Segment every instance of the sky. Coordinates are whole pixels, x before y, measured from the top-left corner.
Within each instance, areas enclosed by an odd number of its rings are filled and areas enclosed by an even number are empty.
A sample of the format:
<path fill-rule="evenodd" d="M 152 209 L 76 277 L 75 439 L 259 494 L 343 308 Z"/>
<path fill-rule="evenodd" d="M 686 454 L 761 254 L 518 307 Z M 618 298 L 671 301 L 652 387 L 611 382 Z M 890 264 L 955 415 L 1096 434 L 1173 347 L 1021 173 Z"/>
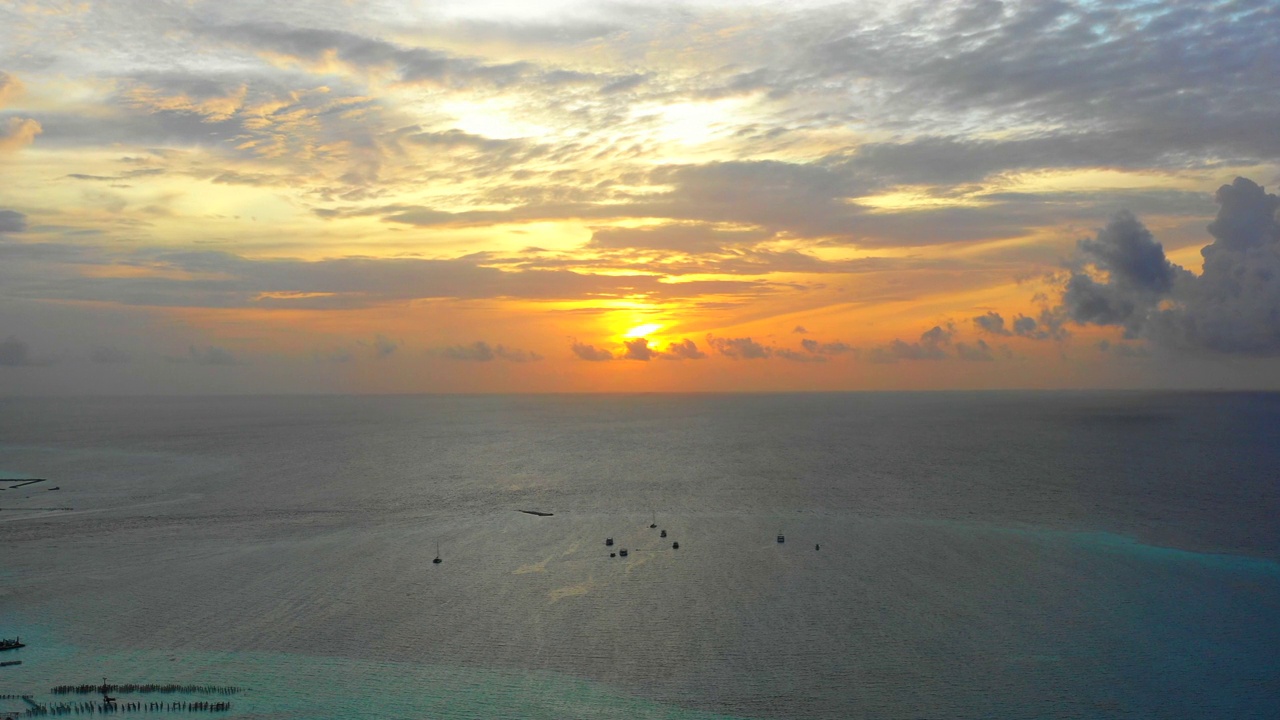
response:
<path fill-rule="evenodd" d="M 0 394 L 829 391 L 1031 388 L 1280 388 L 1280 8 L 1268 0 L 1125 2 L 1030 0 L 948 2 L 509 2 L 502 0 L 251 2 L 240 0 L 0 1 Z"/>

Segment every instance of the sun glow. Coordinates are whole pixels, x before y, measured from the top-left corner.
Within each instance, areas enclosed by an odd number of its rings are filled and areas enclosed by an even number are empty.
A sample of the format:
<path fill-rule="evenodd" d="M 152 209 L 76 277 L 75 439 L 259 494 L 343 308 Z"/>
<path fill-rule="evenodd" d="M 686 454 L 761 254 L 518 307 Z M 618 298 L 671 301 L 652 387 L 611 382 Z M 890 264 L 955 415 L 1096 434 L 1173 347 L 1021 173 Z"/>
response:
<path fill-rule="evenodd" d="M 628 338 L 634 338 L 645 337 L 654 333 L 663 328 L 663 325 L 656 323 L 648 323 L 634 326 L 622 336 Z"/>

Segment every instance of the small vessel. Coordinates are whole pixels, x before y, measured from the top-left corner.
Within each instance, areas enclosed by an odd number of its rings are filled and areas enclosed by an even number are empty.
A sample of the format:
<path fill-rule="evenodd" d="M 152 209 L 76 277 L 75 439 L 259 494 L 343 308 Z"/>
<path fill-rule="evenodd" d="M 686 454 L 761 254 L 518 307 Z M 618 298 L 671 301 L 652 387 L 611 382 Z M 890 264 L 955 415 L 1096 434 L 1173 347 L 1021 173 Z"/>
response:
<path fill-rule="evenodd" d="M 439 543 L 437 540 L 436 545 L 436 551 L 437 549 L 436 555 L 432 562 L 434 564 L 438 564 L 442 563 L 442 559 L 440 556 L 439 547 Z"/>
<path fill-rule="evenodd" d="M 628 556 L 628 551 L 625 549 L 620 549 L 618 553 L 621 557 L 625 557 L 624 558 Z"/>
<path fill-rule="evenodd" d="M 780 544 L 785 542 L 785 538 L 783 534 L 780 532 L 778 533 L 776 541 Z"/>
<path fill-rule="evenodd" d="M 612 558 L 616 557 L 617 553 L 613 552 L 611 552 L 609 556 Z"/>
<path fill-rule="evenodd" d="M 667 537 L 667 532 L 665 529 L 660 532 L 660 537 L 664 538 Z"/>
<path fill-rule="evenodd" d="M 22 643 L 19 636 L 13 639 L 0 639 L 0 651 L 6 650 L 19 649 L 26 646 Z"/>
<path fill-rule="evenodd" d="M 815 551 L 819 551 L 820 549 L 820 544 L 815 544 Z"/>
<path fill-rule="evenodd" d="M 653 513 L 651 525 L 648 527 L 652 528 L 656 528 L 657 527 L 656 522 L 656 511 L 653 512 Z"/>
<path fill-rule="evenodd" d="M 606 546 L 612 546 L 614 545 L 614 541 L 612 537 L 607 537 L 605 543 Z"/>
<path fill-rule="evenodd" d="M 674 549 L 679 549 L 680 545 L 678 541 L 674 541 L 676 542 L 673 542 L 672 547 Z"/>

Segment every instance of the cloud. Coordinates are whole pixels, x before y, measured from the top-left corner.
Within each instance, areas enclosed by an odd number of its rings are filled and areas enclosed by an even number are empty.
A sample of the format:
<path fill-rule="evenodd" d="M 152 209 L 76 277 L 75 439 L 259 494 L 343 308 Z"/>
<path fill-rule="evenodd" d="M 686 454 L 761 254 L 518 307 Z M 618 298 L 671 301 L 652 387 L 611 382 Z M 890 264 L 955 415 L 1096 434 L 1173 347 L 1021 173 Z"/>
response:
<path fill-rule="evenodd" d="M 973 323 L 978 329 L 991 334 L 999 336 L 1008 336 L 1015 333 L 1005 328 L 1005 321 L 1001 314 L 991 311 L 989 311 L 983 315 L 972 318 Z M 1032 320 L 1033 325 L 1036 321 Z"/>
<path fill-rule="evenodd" d="M 610 351 L 587 344 L 574 341 L 571 346 L 572 351 L 576 357 L 582 360 L 596 362 L 614 360 L 613 354 Z"/>
<path fill-rule="evenodd" d="M 995 359 L 993 355 L 991 346 L 982 339 L 978 339 L 975 343 L 970 344 L 963 342 L 957 342 L 955 346 L 956 353 L 956 357 L 962 360 L 969 361 L 992 361 Z"/>
<path fill-rule="evenodd" d="M 27 227 L 26 216 L 22 213 L 11 210 L 0 210 L 0 233 L 17 233 L 25 231 Z"/>
<path fill-rule="evenodd" d="M 442 348 L 438 352 L 441 356 L 451 360 L 477 362 L 487 362 L 498 360 L 521 363 L 542 360 L 542 356 L 534 352 L 507 347 L 501 344 L 493 345 L 481 340 L 467 345 L 459 345 Z"/>
<path fill-rule="evenodd" d="M 800 341 L 803 349 L 812 354 L 823 355 L 840 355 L 853 353 L 857 353 L 857 349 L 843 342 L 829 342 L 825 343 L 815 340 L 806 338 Z"/>
<path fill-rule="evenodd" d="M 870 361 L 878 363 L 894 363 L 900 360 L 943 360 L 949 357 L 947 349 L 954 331 L 948 324 L 946 327 L 936 326 L 922 333 L 919 341 L 910 343 L 897 339 L 884 346 L 873 348 L 870 353 Z"/>
<path fill-rule="evenodd" d="M 751 337 L 731 338 L 724 338 L 708 335 L 707 340 L 709 345 L 722 355 L 737 360 L 753 360 L 769 358 L 773 353 L 773 348 L 757 343 Z"/>
<path fill-rule="evenodd" d="M 1170 350 L 1261 356 L 1280 356 L 1280 199 L 1247 178 L 1236 178 L 1232 184 L 1222 186 L 1215 195 L 1221 209 L 1207 230 L 1215 240 L 1201 251 L 1205 264 L 1199 277 L 1169 262 L 1149 232 L 1131 214 L 1118 214 L 1095 240 L 1083 240 L 1078 245 L 1080 269 L 1072 270 L 1063 286 L 1061 311 L 1077 323 L 1122 327 L 1126 339 L 1145 339 Z"/>
<path fill-rule="evenodd" d="M 608 228 L 595 230 L 588 247 L 598 249 L 642 249 L 697 253 L 718 250 L 724 246 L 733 245 L 753 244 L 772 237 L 772 233 L 764 230 L 724 230 L 700 224 L 672 224 L 654 227 L 630 228 Z"/>
<path fill-rule="evenodd" d="M 649 347 L 647 338 L 636 338 L 628 340 L 624 340 L 623 344 L 626 349 L 622 357 L 623 359 L 643 361 L 648 361 L 658 356 L 659 352 Z"/>
<path fill-rule="evenodd" d="M 37 135 L 41 133 L 43 129 L 41 123 L 33 119 L 28 118 L 10 117 L 6 128 L 0 130 L 0 153 L 14 152 L 32 143 Z"/>
<path fill-rule="evenodd" d="M 586 297 L 648 297 L 655 300 L 674 300 L 709 295 L 755 294 L 774 286 L 752 281 L 711 280 L 671 283 L 654 274 L 594 274 L 562 269 L 506 269 L 490 266 L 483 254 L 450 259 L 344 257 L 311 261 L 288 258 L 249 258 L 231 253 L 211 251 L 135 250 L 120 251 L 83 245 L 44 244 L 3 248 L 10 258 L 21 254 L 46 264 L 43 273 L 55 268 L 78 274 L 86 264 L 144 269 L 124 276 L 78 276 L 76 283 L 54 285 L 18 272 L 4 278 L 8 294 L 33 299 L 77 300 L 171 307 L 235 307 L 333 309 L 367 307 L 422 298 L 478 299 L 483 298 L 570 299 Z"/>
<path fill-rule="evenodd" d="M 699 360 L 707 358 L 706 353 L 699 350 L 694 342 L 689 339 L 684 339 L 680 341 L 669 343 L 665 352 L 660 357 L 667 360 Z"/>

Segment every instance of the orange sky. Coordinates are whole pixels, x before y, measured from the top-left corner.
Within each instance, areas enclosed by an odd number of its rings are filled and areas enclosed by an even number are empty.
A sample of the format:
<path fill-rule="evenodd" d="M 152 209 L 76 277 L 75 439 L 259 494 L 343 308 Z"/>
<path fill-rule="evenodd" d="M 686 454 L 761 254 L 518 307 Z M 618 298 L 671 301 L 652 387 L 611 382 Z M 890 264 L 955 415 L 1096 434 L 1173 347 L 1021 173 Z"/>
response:
<path fill-rule="evenodd" d="M 1235 56 L 1278 57 L 1280 18 L 1227 3 L 1208 3 L 1194 19 L 1176 7 L 1033 3 L 661 3 L 647 4 L 459 2 L 175 3 L 17 2 L 0 11 L 0 393 L 720 391 L 1129 387 L 1276 387 L 1280 293 L 1265 277 L 1280 244 L 1273 217 L 1244 239 L 1205 230 L 1219 212 L 1266 218 L 1275 198 L 1242 185 L 1235 204 L 1214 202 L 1216 189 L 1242 175 L 1272 190 L 1280 180 L 1274 125 L 1278 79 Z M 1230 261 L 1202 276 L 1201 249 L 1217 241 Z M 1229 296 L 1227 266 L 1263 280 Z"/>

